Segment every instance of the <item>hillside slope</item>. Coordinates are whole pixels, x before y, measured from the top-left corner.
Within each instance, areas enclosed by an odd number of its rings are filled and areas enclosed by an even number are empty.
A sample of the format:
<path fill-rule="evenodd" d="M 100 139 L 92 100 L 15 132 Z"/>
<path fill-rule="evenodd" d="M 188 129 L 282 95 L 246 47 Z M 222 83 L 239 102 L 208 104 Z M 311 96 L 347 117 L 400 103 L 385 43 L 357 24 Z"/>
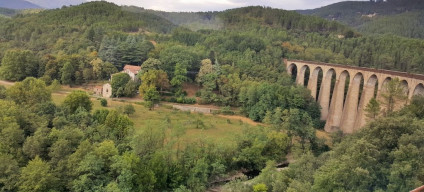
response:
<path fill-rule="evenodd" d="M 23 0 L 0 0 L 0 6 L 1 8 L 16 9 L 36 9 L 41 8 L 40 6 L 30 2 Z"/>
<path fill-rule="evenodd" d="M 37 5 L 41 7 L 49 9 L 58 8 L 63 7 L 61 6 L 78 5 L 87 2 L 86 0 L 53 0 L 55 1 L 49 0 L 27 0 L 27 1 Z"/>
<path fill-rule="evenodd" d="M 311 10 L 299 10 L 298 12 L 302 14 L 318 16 L 327 19 L 341 22 L 355 28 L 362 32 L 367 33 L 389 34 L 389 33 L 412 38 L 422 38 L 424 23 L 421 14 L 424 9 L 424 3 L 420 0 L 389 0 L 384 2 L 376 2 L 366 1 L 362 2 L 354 1 L 341 2 L 330 5 L 324 7 Z"/>
<path fill-rule="evenodd" d="M 3 8 L 0 7 L 0 15 L 7 17 L 9 17 L 13 16 L 18 13 L 18 11 L 13 9 Z"/>
<path fill-rule="evenodd" d="M 81 46 L 86 47 L 90 45 L 98 46 L 104 35 L 111 32 L 122 32 L 131 33 L 144 31 L 162 33 L 168 33 L 175 27 L 172 23 L 152 14 L 146 13 L 133 13 L 123 10 L 118 6 L 114 4 L 105 2 L 89 2 L 81 5 L 52 10 L 46 10 L 39 13 L 20 15 L 11 19 L 0 22 L 0 41 L 7 42 L 20 42 L 14 45 L 15 48 L 24 48 L 36 51 L 44 52 L 57 51 L 58 39 L 67 43 L 62 45 L 67 52 L 76 52 Z M 2 49 L 9 46 L 6 42 L 0 45 L 0 53 L 4 53 Z"/>
<path fill-rule="evenodd" d="M 352 30 L 347 26 L 337 22 L 327 21 L 318 17 L 311 16 L 307 16 L 291 11 L 259 6 L 253 6 L 231 9 L 220 12 L 165 12 L 145 9 L 131 6 L 132 7 L 124 7 L 124 10 L 137 13 L 150 13 L 161 17 L 171 22 L 176 25 L 183 26 L 195 31 L 201 29 L 234 29 L 253 28 L 263 26 L 287 30 L 293 30 L 309 32 L 328 33 L 343 33 Z"/>

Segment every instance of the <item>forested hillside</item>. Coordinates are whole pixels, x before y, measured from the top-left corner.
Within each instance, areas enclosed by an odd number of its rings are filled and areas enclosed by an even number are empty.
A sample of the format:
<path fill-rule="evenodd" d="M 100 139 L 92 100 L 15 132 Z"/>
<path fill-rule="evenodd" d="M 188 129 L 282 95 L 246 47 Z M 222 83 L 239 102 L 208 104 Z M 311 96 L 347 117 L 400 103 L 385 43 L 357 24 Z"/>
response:
<path fill-rule="evenodd" d="M 382 114 L 379 107 L 374 118 L 385 115 L 354 135 L 345 137 L 339 134 L 316 136 L 325 122 L 320 120 L 320 106 L 305 87 L 296 85 L 286 71 L 283 58 L 300 59 L 420 73 L 424 73 L 424 41 L 392 35 L 367 35 L 340 23 L 312 16 L 305 16 L 295 12 L 263 7 L 247 7 L 218 12 L 196 13 L 166 13 L 132 7 L 122 7 L 102 1 L 58 9 L 16 15 L 11 18 L 0 18 L 0 79 L 18 82 L 7 88 L 0 85 L 0 191 L 7 191 L 205 191 L 216 184 L 233 179 L 232 173 L 263 171 L 260 176 L 247 182 L 243 180 L 231 182 L 221 190 L 237 191 L 406 191 L 423 184 L 423 148 L 422 144 L 423 114 L 423 100 L 417 96 L 403 111 Z M 60 90 L 53 100 L 51 93 L 62 85 L 73 90 L 77 86 L 109 81 L 113 99 L 100 99 L 100 104 L 83 91 L 68 92 Z M 157 107 L 161 101 L 186 104 L 214 105 L 214 115 L 196 115 L 175 110 L 165 105 Z M 134 99 L 142 110 L 136 117 L 130 117 L 135 109 L 129 105 L 113 108 L 107 102 L 127 102 L 126 97 L 141 96 Z M 222 125 L 215 121 L 223 115 L 239 114 L 249 118 L 261 126 L 248 126 L 227 116 Z M 228 140 L 209 141 L 205 136 L 219 138 L 236 125 L 246 127 Z M 134 81 L 127 73 L 118 73 L 128 64 L 142 66 Z M 277 164 L 285 165 L 288 157 L 297 160 L 282 171 L 276 171 Z M 187 83 L 199 87 L 190 98 L 184 87 Z M 206 118 L 213 118 L 212 123 L 204 123 Z M 182 142 L 182 137 L 188 137 L 190 141 Z"/>
<path fill-rule="evenodd" d="M 77 7 L 68 7 L 63 9 L 42 11 L 38 14 L 31 14 L 19 15 L 10 20 L 2 21 L 0 31 L 0 41 L 5 42 L 0 45 L 3 55 L 6 48 L 21 48 L 36 51 L 40 54 L 52 53 L 61 50 L 70 53 L 76 53 L 81 47 L 98 46 L 103 37 L 106 33 L 117 32 L 136 32 L 145 30 L 153 32 L 166 33 L 175 27 L 173 24 L 154 15 L 145 13 L 132 13 L 123 11 L 120 7 L 110 3 L 102 2 L 87 3 Z M 59 42 L 62 44 L 70 44 L 64 48 L 56 48 Z"/>
<path fill-rule="evenodd" d="M 8 17 L 14 16 L 14 15 L 18 13 L 18 11 L 13 9 L 1 8 L 0 6 L 0 15 L 2 15 Z"/>
<path fill-rule="evenodd" d="M 395 34 L 401 36 L 415 38 L 419 38 L 424 39 L 424 9 L 419 11 L 412 11 L 394 15 L 378 16 L 363 24 L 358 26 L 357 29 L 361 32 L 369 34 L 389 34 L 387 33 Z"/>
<path fill-rule="evenodd" d="M 415 38 L 422 38 L 424 24 L 422 17 L 422 12 L 424 9 L 424 3 L 419 0 L 390 0 L 386 1 L 353 1 L 341 2 L 330 5 L 324 7 L 311 10 L 299 10 L 298 12 L 308 15 L 315 15 L 330 20 L 336 20 L 353 27 L 364 33 L 373 34 L 375 33 L 380 34 L 388 34 L 390 33 L 406 37 Z"/>

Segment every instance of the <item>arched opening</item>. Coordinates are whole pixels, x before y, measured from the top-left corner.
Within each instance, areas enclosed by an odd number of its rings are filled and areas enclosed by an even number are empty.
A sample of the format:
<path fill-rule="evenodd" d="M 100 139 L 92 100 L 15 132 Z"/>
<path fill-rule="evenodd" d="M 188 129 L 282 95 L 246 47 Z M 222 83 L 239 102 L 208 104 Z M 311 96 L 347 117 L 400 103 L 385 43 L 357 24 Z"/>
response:
<path fill-rule="evenodd" d="M 343 71 L 341 75 L 342 76 L 340 77 L 345 76 L 344 88 L 344 92 L 343 107 L 344 105 L 347 97 L 348 89 L 349 91 L 350 79 L 350 75 L 347 71 Z"/>
<path fill-rule="evenodd" d="M 330 69 L 327 73 L 327 77 L 328 75 L 331 76 L 331 80 L 330 93 L 330 97 L 329 102 L 331 103 L 332 98 L 334 89 L 335 87 L 336 80 L 337 78 L 336 73 L 334 69 Z"/>
<path fill-rule="evenodd" d="M 297 68 L 296 64 L 292 63 L 293 64 L 289 65 L 288 69 L 287 69 L 289 74 L 291 75 L 292 82 L 295 82 L 297 77 Z"/>
<path fill-rule="evenodd" d="M 314 69 L 313 73 L 314 77 L 316 75 L 318 76 L 317 81 L 317 88 L 316 97 L 314 98 L 318 98 L 321 88 L 322 81 L 323 77 L 323 69 L 322 71 L 321 67 L 318 67 Z"/>
<path fill-rule="evenodd" d="M 358 73 L 354 76 L 353 80 L 354 82 L 359 84 L 359 89 L 357 99 L 358 97 L 358 105 L 356 106 L 359 106 L 359 104 L 362 94 L 364 86 L 364 78 L 362 73 Z"/>
<path fill-rule="evenodd" d="M 387 85 L 387 83 L 391 81 L 393 79 L 391 77 L 387 77 L 382 83 L 382 88 L 383 90 L 381 91 L 385 91 L 384 90 Z"/>
<path fill-rule="evenodd" d="M 358 112 L 356 120 L 354 127 L 354 130 L 357 130 L 365 125 L 367 118 L 367 113 L 365 110 L 371 99 L 376 97 L 376 90 L 378 90 L 378 79 L 376 75 L 371 75 L 365 82 L 360 98 L 358 106 Z"/>
<path fill-rule="evenodd" d="M 369 83 L 374 83 L 370 86 L 374 85 L 374 93 L 373 97 L 376 98 L 377 98 L 378 90 L 379 82 L 377 77 L 375 76 L 377 75 L 372 75 L 374 76 L 371 76 L 368 82 Z"/>
<path fill-rule="evenodd" d="M 407 81 L 406 80 L 402 80 L 401 83 L 401 87 L 403 88 L 403 92 L 406 97 L 408 96 L 409 92 L 409 86 Z"/>
<path fill-rule="evenodd" d="M 302 73 L 304 73 L 304 86 L 306 87 L 308 85 L 310 76 L 310 70 L 309 66 L 305 65 L 304 67 L 301 67 L 305 70 L 302 70 Z"/>
<path fill-rule="evenodd" d="M 414 91 L 413 95 L 416 96 L 416 95 L 420 96 L 424 96 L 424 86 L 421 82 L 420 84 L 418 84 L 414 90 Z"/>

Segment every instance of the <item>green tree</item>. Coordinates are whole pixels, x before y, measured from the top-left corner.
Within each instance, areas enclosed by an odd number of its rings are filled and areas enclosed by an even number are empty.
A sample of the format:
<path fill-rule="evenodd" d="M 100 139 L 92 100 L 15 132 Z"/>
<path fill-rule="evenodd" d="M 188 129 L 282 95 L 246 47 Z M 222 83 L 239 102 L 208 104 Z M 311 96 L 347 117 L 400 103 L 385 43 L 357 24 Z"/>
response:
<path fill-rule="evenodd" d="M 160 52 L 159 56 L 159 60 L 163 63 L 165 68 L 161 70 L 167 71 L 166 72 L 171 76 L 176 70 L 177 64 L 180 64 L 180 68 L 184 68 L 187 70 L 194 70 L 199 69 L 200 60 L 198 56 L 198 54 L 193 51 L 188 47 L 185 47 L 180 45 L 176 45 L 174 46 L 170 46 L 165 48 Z M 184 76 L 186 75 L 184 72 Z"/>
<path fill-rule="evenodd" d="M 42 192 L 52 190 L 54 190 L 54 186 L 56 179 L 52 172 L 50 165 L 46 162 L 45 162 L 37 156 L 37 157 L 29 162 L 27 166 L 21 169 L 21 174 L 18 185 L 19 191 L 26 192 L 26 191 L 31 192 L 38 191 Z"/>
<path fill-rule="evenodd" d="M 268 190 L 268 188 L 265 184 L 261 183 L 262 184 L 257 184 L 253 186 L 253 191 L 256 192 L 267 192 Z"/>
<path fill-rule="evenodd" d="M 0 76 L 6 80 L 19 81 L 24 79 L 27 77 L 37 77 L 38 75 L 39 60 L 34 55 L 31 51 L 27 50 L 20 50 L 16 49 L 14 50 L 9 50 L 5 53 L 1 63 L 0 70 Z"/>
<path fill-rule="evenodd" d="M 195 164 L 195 165 L 190 171 L 189 176 L 187 182 L 188 187 L 193 191 L 205 191 L 206 189 L 206 185 L 208 181 L 208 177 L 209 171 L 208 169 L 209 167 L 205 160 L 203 159 L 199 159 Z"/>
<path fill-rule="evenodd" d="M 383 102 L 385 105 L 386 115 L 390 114 L 395 110 L 395 106 L 396 102 L 403 101 L 407 99 L 407 96 L 405 88 L 402 84 L 400 80 L 397 78 L 395 78 L 387 82 L 383 88 L 381 95 L 383 98 Z"/>
<path fill-rule="evenodd" d="M 135 109 L 133 105 L 131 104 L 127 104 L 129 105 L 125 105 L 123 111 L 123 113 L 127 115 L 131 115 L 135 113 Z"/>
<path fill-rule="evenodd" d="M 104 124 L 106 126 L 109 128 L 104 134 L 107 134 L 113 136 L 109 139 L 112 139 L 117 142 L 121 141 L 133 131 L 133 122 L 129 119 L 127 115 L 124 115 L 120 114 L 116 111 L 110 111 L 106 117 Z"/>
<path fill-rule="evenodd" d="M 51 101 L 51 93 L 50 89 L 48 89 L 43 81 L 32 77 L 28 78 L 21 82 L 18 82 L 13 86 L 6 90 L 7 97 L 14 101 L 16 102 L 14 103 L 32 106 L 39 103 L 44 103 L 50 101 Z"/>
<path fill-rule="evenodd" d="M 199 83 L 202 83 L 204 81 L 203 77 L 213 72 L 213 68 L 212 61 L 209 59 L 205 59 L 201 61 L 201 66 L 198 74 L 197 75 L 196 81 Z"/>
<path fill-rule="evenodd" d="M 150 105 L 149 108 L 152 109 L 154 108 L 154 104 L 158 103 L 160 100 L 160 95 L 158 91 L 157 92 L 156 87 L 152 86 L 150 86 L 145 92 L 143 96 L 143 99 L 146 101 L 151 103 L 151 107 Z"/>
<path fill-rule="evenodd" d="M 112 80 L 111 84 L 113 96 L 115 97 L 119 97 L 124 96 L 124 89 L 126 85 L 131 79 L 131 77 L 126 73 L 119 73 L 112 76 Z"/>
<path fill-rule="evenodd" d="M 151 70 L 163 70 L 164 67 L 161 65 L 163 65 L 161 61 L 157 59 L 153 58 L 148 58 L 141 66 L 140 76 L 147 72 Z"/>
<path fill-rule="evenodd" d="M 0 99 L 5 99 L 7 95 L 6 94 L 6 87 L 2 85 L 0 85 Z"/>
<path fill-rule="evenodd" d="M 169 82 L 167 74 L 164 71 L 160 70 L 150 70 L 142 75 L 141 80 L 142 82 L 139 88 L 139 91 L 142 96 L 144 95 L 149 88 L 153 86 L 157 88 L 156 89 L 161 91 L 169 88 Z"/>
<path fill-rule="evenodd" d="M 187 69 L 183 64 L 179 63 L 177 63 L 175 67 L 175 69 L 173 77 L 171 81 L 170 82 L 172 86 L 179 88 L 181 88 L 182 84 L 187 81 L 188 81 L 187 74 Z"/>
<path fill-rule="evenodd" d="M 75 70 L 71 63 L 70 62 L 66 62 L 62 68 L 61 71 L 62 74 L 61 79 L 62 84 L 65 84 L 70 85 L 75 82 L 74 78 Z"/>
<path fill-rule="evenodd" d="M 93 104 L 90 99 L 89 95 L 86 92 L 77 90 L 79 91 L 74 91 L 67 95 L 63 103 L 63 106 L 68 109 L 69 109 L 71 113 L 74 113 L 77 109 L 81 107 L 85 109 L 87 111 L 91 111 Z"/>
<path fill-rule="evenodd" d="M 140 84 L 139 81 L 131 81 L 133 80 L 130 81 L 125 85 L 124 90 L 123 92 L 124 96 L 129 97 L 134 97 L 137 93 L 137 92 L 139 89 Z"/>
<path fill-rule="evenodd" d="M 11 155 L 0 153 L 0 190 L 5 191 L 16 191 L 16 184 L 19 180 L 19 168 L 18 163 Z"/>
<path fill-rule="evenodd" d="M 316 138 L 315 134 L 315 130 L 313 127 L 312 120 L 310 116 L 305 112 L 303 112 L 298 109 L 290 109 L 289 115 L 286 121 L 285 122 L 285 126 L 287 129 L 289 136 L 296 136 L 300 138 L 301 140 L 301 145 L 303 150 L 305 150 L 305 147 L 306 141 L 313 142 Z"/>
<path fill-rule="evenodd" d="M 380 107 L 380 103 L 374 98 L 373 97 L 367 105 L 365 109 L 366 114 L 367 112 L 366 116 L 371 119 L 375 119 L 379 114 L 381 109 Z"/>
<path fill-rule="evenodd" d="M 108 103 L 106 99 L 100 99 L 100 102 L 101 106 L 106 107 L 107 107 L 107 105 Z"/>

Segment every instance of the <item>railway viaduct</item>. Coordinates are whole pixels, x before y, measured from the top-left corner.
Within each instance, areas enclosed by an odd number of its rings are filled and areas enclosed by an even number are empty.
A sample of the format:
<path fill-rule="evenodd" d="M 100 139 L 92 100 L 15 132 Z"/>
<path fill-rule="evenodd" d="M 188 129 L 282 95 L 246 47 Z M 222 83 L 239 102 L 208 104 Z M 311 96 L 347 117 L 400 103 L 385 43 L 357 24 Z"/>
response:
<path fill-rule="evenodd" d="M 300 85 L 305 86 L 310 90 L 312 95 L 321 106 L 321 119 L 326 120 L 325 131 L 330 132 L 340 130 L 344 133 L 352 133 L 364 126 L 367 120 L 364 110 L 366 106 L 373 97 L 379 99 L 386 83 L 395 78 L 399 78 L 404 89 L 405 93 L 409 100 L 415 95 L 424 95 L 424 75 L 413 74 L 393 71 L 375 69 L 352 66 L 326 63 L 284 59 L 288 73 L 295 77 L 296 83 Z"/>

